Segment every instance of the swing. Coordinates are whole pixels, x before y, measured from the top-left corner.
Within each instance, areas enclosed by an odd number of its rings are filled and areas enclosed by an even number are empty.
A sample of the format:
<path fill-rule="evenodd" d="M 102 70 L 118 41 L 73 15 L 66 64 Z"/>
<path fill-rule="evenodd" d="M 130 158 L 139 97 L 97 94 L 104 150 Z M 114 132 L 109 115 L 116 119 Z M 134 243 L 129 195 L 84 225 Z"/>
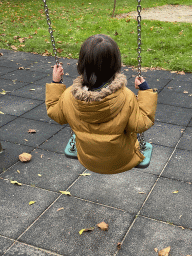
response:
<path fill-rule="evenodd" d="M 148 167 L 149 166 L 152 154 L 152 146 L 150 143 L 146 142 L 145 141 L 144 137 L 144 133 L 140 133 L 142 134 L 138 134 L 138 138 L 140 145 L 140 149 L 141 153 L 145 156 L 145 159 L 138 165 L 134 168 L 139 168 L 143 169 Z M 138 49 L 138 58 L 137 56 L 138 64 L 138 76 L 140 79 L 141 75 L 141 25 L 141 4 L 140 6 L 141 0 L 137 0 L 138 2 L 137 9 L 138 15 L 137 19 L 138 23 L 137 27 L 138 37 L 137 42 L 138 46 L 137 51 Z M 75 134 L 73 132 L 71 128 L 71 136 L 65 149 L 64 152 L 67 157 L 77 159 L 76 138 Z M 53 34 L 53 31 L 51 25 L 51 21 L 49 15 L 48 7 L 46 3 L 46 0 L 43 0 L 44 4 L 45 16 L 46 14 L 47 19 L 47 23 L 49 27 L 49 31 L 51 39 L 53 50 L 55 57 L 56 64 L 59 65 L 59 61 L 57 55 L 57 51 Z"/>

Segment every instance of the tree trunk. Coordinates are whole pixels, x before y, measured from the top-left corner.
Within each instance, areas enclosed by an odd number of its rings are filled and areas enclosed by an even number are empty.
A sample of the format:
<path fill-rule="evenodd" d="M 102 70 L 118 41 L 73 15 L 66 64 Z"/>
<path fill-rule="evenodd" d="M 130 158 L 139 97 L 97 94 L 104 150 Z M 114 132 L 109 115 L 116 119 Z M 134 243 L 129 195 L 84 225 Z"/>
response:
<path fill-rule="evenodd" d="M 113 19 L 115 11 L 116 7 L 116 0 L 114 0 L 114 5 L 112 17 Z"/>

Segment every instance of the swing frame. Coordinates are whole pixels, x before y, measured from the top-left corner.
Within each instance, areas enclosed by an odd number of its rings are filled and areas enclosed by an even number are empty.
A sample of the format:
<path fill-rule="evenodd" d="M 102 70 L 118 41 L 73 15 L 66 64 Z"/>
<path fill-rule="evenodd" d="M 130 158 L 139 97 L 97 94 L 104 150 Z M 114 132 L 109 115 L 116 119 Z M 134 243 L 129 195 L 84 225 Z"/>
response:
<path fill-rule="evenodd" d="M 144 133 L 138 134 L 138 136 L 139 141 L 141 153 L 145 156 L 145 159 L 138 165 L 134 168 L 139 168 L 143 169 L 148 167 L 149 166 L 152 154 L 152 145 L 149 143 L 145 142 L 144 135 Z M 141 0 L 137 0 L 138 3 L 137 8 L 138 15 L 137 18 L 138 25 L 137 26 L 138 37 L 137 42 L 138 46 L 137 50 L 138 54 L 137 61 L 138 59 L 138 77 L 141 78 L 141 62 L 142 64 L 141 55 L 141 11 L 142 9 L 141 4 Z M 76 138 L 75 134 L 73 132 L 71 128 L 71 136 L 65 149 L 64 152 L 67 157 L 77 159 Z M 57 55 L 57 51 L 53 34 L 53 30 L 51 25 L 51 21 L 49 16 L 49 12 L 46 0 L 43 0 L 44 4 L 44 6 L 45 14 L 47 18 L 47 22 L 51 39 L 53 50 L 55 57 L 56 64 L 59 65 L 59 61 Z"/>

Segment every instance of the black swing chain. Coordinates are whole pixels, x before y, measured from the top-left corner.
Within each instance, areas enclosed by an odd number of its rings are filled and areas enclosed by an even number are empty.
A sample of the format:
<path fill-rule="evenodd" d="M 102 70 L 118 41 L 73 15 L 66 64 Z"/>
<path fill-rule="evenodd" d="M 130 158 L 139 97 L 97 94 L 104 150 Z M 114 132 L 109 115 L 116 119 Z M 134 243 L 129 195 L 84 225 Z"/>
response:
<path fill-rule="evenodd" d="M 55 57 L 55 61 L 58 67 L 59 63 L 60 65 L 59 60 L 57 56 L 57 50 L 54 37 L 53 34 L 53 30 L 51 24 L 51 20 L 50 20 L 48 7 L 46 1 L 47 0 L 43 0 L 44 4 L 44 9 L 47 20 L 48 28 L 49 26 L 49 31 L 51 39 L 53 50 L 54 55 Z M 76 149 L 76 144 L 73 136 L 73 132 L 71 128 L 71 133 L 70 144 L 71 148 L 70 149 L 71 151 L 75 151 Z"/>
<path fill-rule="evenodd" d="M 47 0 L 43 0 L 44 4 L 44 9 L 47 20 L 48 28 L 49 26 L 49 31 L 51 39 L 53 50 L 53 51 L 55 58 L 56 64 L 59 65 L 59 61 L 57 55 L 57 51 L 55 43 L 55 40 L 53 34 L 53 30 L 51 24 L 51 20 L 50 20 L 48 7 L 46 1 Z"/>
<path fill-rule="evenodd" d="M 138 59 L 138 76 L 140 79 L 141 75 L 141 61 L 142 63 L 141 58 L 141 9 L 142 11 L 141 4 L 141 0 L 138 0 L 137 11 L 138 12 L 137 21 L 138 22 L 137 29 L 138 37 L 137 42 L 138 46 L 137 50 L 138 54 L 137 61 Z"/>
<path fill-rule="evenodd" d="M 137 50 L 138 54 L 137 61 L 138 59 L 138 77 L 141 78 L 141 62 L 142 64 L 141 55 L 141 11 L 142 9 L 141 4 L 141 0 L 136 0 L 138 1 L 137 10 L 138 13 L 137 20 L 138 23 L 137 28 L 138 37 L 137 42 L 138 46 Z M 140 133 L 142 134 L 138 134 L 139 141 L 140 145 L 140 149 L 143 150 L 146 148 L 146 144 L 144 136 L 144 133 Z"/>

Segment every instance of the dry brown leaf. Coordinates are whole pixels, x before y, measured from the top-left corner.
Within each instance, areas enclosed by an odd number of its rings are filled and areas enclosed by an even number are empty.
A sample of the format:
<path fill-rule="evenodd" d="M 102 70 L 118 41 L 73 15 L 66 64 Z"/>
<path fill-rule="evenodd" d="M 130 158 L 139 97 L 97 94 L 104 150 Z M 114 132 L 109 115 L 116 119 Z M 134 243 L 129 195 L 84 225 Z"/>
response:
<path fill-rule="evenodd" d="M 185 72 L 183 71 L 179 72 L 178 73 L 178 74 L 183 75 L 185 75 Z"/>
<path fill-rule="evenodd" d="M 22 67 L 17 68 L 20 70 L 24 70 L 26 68 Z"/>
<path fill-rule="evenodd" d="M 18 39 L 20 43 L 23 43 L 25 40 L 25 38 L 20 38 Z"/>
<path fill-rule="evenodd" d="M 63 207 L 58 209 L 56 210 L 58 211 L 63 210 L 65 208 Z"/>
<path fill-rule="evenodd" d="M 120 242 L 117 244 L 117 249 L 120 250 L 122 245 Z"/>
<path fill-rule="evenodd" d="M 24 152 L 25 153 L 20 154 L 19 156 L 19 160 L 22 162 L 28 162 L 32 159 L 32 155 Z"/>
<path fill-rule="evenodd" d="M 30 129 L 29 128 L 28 133 L 36 133 L 36 130 L 34 129 Z"/>
<path fill-rule="evenodd" d="M 158 252 L 158 248 L 154 248 L 154 251 L 157 252 Z"/>
<path fill-rule="evenodd" d="M 158 256 L 168 256 L 171 248 L 170 246 L 168 247 L 163 249 L 158 252 Z"/>
<path fill-rule="evenodd" d="M 110 226 L 104 222 L 102 222 L 96 225 L 101 229 L 101 230 L 106 231 L 108 230 L 108 226 Z"/>
<path fill-rule="evenodd" d="M 17 47 L 13 45 L 10 47 L 14 50 L 17 50 Z"/>

